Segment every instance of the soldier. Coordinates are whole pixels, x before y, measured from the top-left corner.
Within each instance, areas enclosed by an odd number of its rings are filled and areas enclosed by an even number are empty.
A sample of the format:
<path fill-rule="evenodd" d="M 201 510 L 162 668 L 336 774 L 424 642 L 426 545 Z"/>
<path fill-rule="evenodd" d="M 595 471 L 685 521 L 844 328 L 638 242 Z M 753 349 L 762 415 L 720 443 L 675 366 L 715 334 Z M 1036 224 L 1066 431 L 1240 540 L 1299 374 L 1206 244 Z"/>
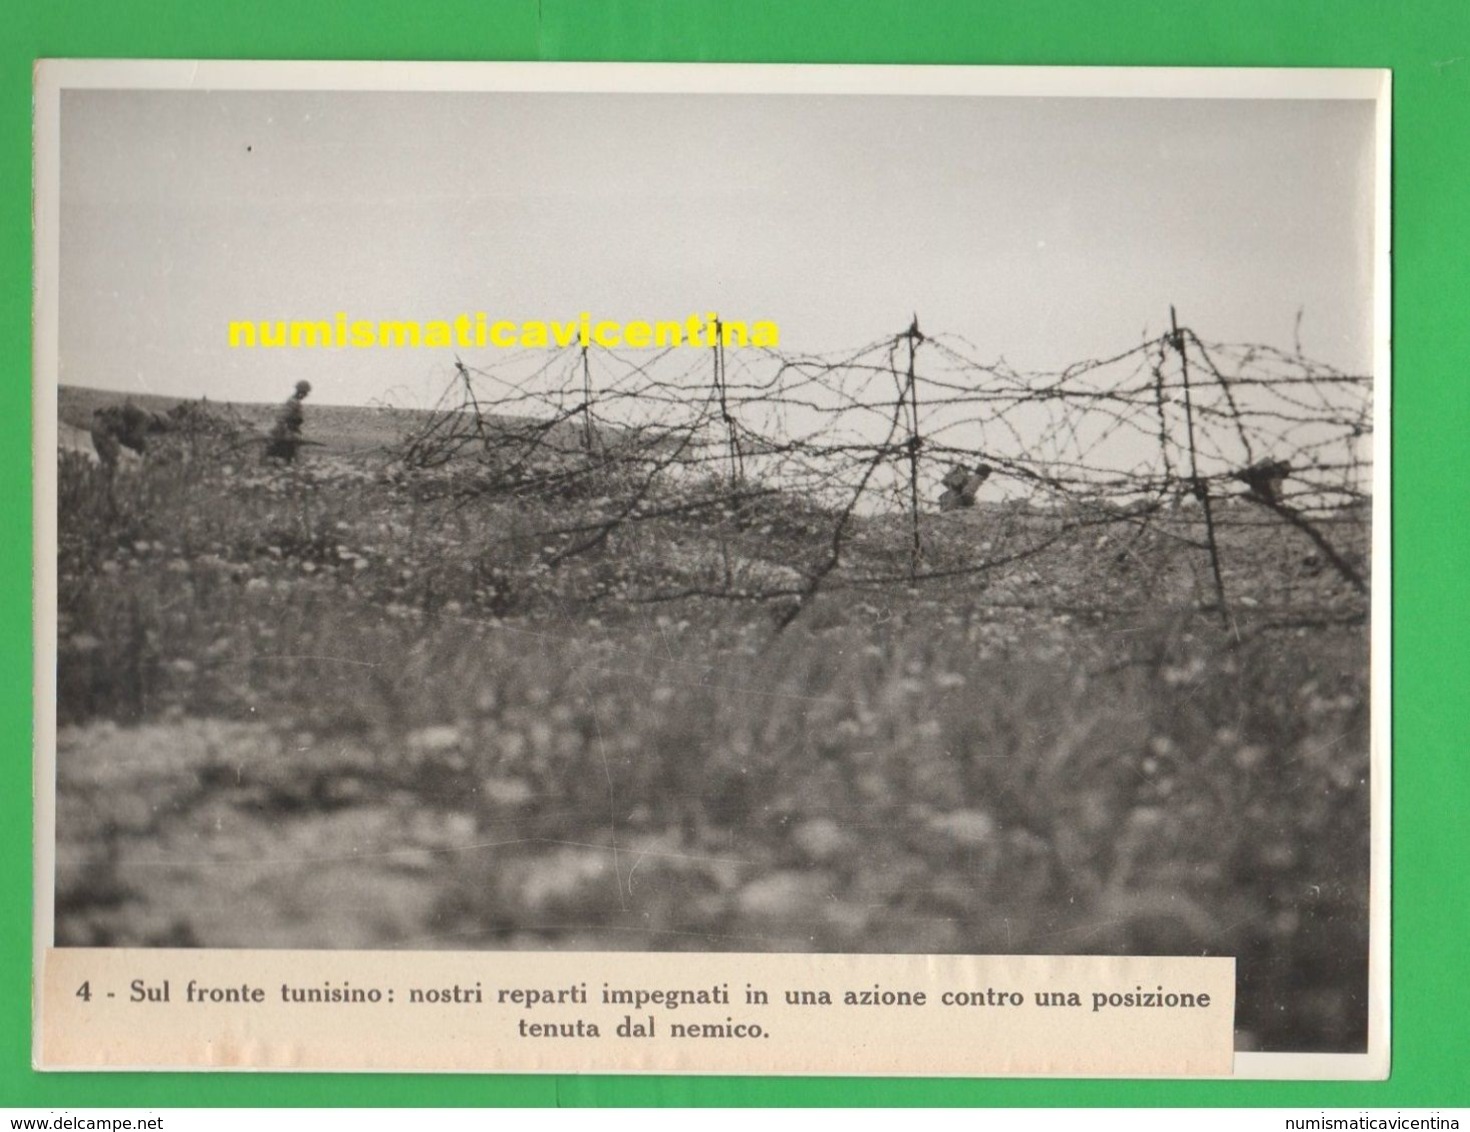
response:
<path fill-rule="evenodd" d="M 960 465 L 954 465 L 941 482 L 946 489 L 939 499 L 940 511 L 973 508 L 978 491 L 993 471 L 988 465 L 978 464 L 972 473 Z"/>
<path fill-rule="evenodd" d="M 1293 470 L 1290 464 L 1283 460 L 1262 460 L 1235 474 L 1235 478 L 1246 484 L 1255 499 L 1275 508 L 1282 502 L 1281 495 L 1285 480 Z"/>
<path fill-rule="evenodd" d="M 101 466 L 109 472 L 116 468 L 123 447 L 141 456 L 145 453 L 148 435 L 169 432 L 172 427 L 167 418 L 140 408 L 129 401 L 119 405 L 109 405 L 94 411 L 90 433 Z"/>
<path fill-rule="evenodd" d="M 298 382 L 292 395 L 282 406 L 278 413 L 276 421 L 269 435 L 265 453 L 266 458 L 277 458 L 289 463 L 294 461 L 303 441 L 301 435 L 304 422 L 304 414 L 302 403 L 311 390 L 310 383 L 304 380 Z"/>

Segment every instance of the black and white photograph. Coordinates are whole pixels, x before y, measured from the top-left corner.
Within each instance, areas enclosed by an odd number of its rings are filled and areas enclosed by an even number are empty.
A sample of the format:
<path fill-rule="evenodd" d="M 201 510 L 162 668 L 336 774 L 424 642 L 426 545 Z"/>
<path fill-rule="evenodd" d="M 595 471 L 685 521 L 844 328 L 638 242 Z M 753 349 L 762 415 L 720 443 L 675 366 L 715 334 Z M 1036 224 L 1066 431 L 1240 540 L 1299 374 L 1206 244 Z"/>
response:
<path fill-rule="evenodd" d="M 55 948 L 1213 956 L 1235 959 L 1238 1055 L 1383 1053 L 1387 1026 L 1387 77 L 1380 72 L 1192 72 L 536 65 L 435 70 L 235 64 L 192 78 L 187 67 L 115 65 L 60 89 L 50 251 L 38 258 L 37 413 L 39 936 Z"/>

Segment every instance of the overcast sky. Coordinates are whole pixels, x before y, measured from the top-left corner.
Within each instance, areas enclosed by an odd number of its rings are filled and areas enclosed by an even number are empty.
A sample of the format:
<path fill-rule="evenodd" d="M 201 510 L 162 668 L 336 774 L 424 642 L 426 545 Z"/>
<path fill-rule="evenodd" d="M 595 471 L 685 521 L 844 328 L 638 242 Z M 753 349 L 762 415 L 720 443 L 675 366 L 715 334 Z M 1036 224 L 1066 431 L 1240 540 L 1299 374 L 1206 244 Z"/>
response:
<path fill-rule="evenodd" d="M 713 309 L 727 319 L 777 320 L 785 349 L 816 351 L 858 345 L 903 329 L 916 310 L 926 331 L 954 331 L 1019 368 L 1049 368 L 1124 349 L 1166 325 L 1170 302 L 1204 339 L 1291 345 L 1298 309 L 1305 352 L 1358 373 L 1371 369 L 1372 107 L 1370 102 L 822 96 L 65 91 L 62 104 L 61 381 L 113 389 L 237 400 L 280 400 L 298 378 L 310 378 L 322 403 L 423 399 L 447 368 L 453 350 L 229 350 L 225 329 L 233 319 L 446 318 L 483 309 L 492 319 L 679 319 Z M 472 366 L 495 360 L 490 349 L 460 351 Z"/>

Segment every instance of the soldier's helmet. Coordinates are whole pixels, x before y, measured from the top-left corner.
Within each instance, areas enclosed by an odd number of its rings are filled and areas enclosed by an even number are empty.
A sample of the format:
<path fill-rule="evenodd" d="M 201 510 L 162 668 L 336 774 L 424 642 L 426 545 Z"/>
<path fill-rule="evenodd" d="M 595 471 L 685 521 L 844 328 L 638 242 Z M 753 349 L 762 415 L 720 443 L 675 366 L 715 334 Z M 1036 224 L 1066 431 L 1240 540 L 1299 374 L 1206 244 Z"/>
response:
<path fill-rule="evenodd" d="M 295 395 L 299 398 L 303 398 L 311 392 L 311 384 L 307 381 L 303 380 L 297 382 L 295 388 Z"/>

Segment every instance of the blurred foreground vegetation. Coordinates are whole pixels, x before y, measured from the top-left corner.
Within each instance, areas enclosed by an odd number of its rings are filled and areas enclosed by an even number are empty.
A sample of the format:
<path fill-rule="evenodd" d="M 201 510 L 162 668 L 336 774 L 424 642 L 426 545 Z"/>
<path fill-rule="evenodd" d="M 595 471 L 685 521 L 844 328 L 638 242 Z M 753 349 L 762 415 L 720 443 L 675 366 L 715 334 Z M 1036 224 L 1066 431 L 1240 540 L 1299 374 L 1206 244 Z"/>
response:
<path fill-rule="evenodd" d="M 1232 531 L 1229 586 L 1247 597 L 1229 622 L 1197 608 L 1204 563 L 1160 532 L 1134 537 L 1087 529 L 1011 566 L 912 587 L 839 585 L 805 600 L 672 599 L 711 573 L 769 581 L 823 553 L 798 502 L 776 497 L 614 529 L 596 545 L 566 556 L 584 535 L 544 533 L 617 512 L 617 483 L 589 492 L 493 492 L 482 468 L 412 473 L 382 456 L 325 448 L 297 467 L 264 465 L 247 450 L 154 461 L 114 478 L 73 457 L 60 467 L 57 943 L 63 945 L 1211 954 L 1238 957 L 1240 1048 L 1355 1051 L 1365 1043 L 1369 814 L 1367 632 L 1364 624 L 1271 620 L 1283 588 L 1331 600 L 1334 581 L 1302 567 L 1311 546 L 1280 525 Z M 1036 521 L 986 513 L 925 519 L 930 561 L 984 544 L 995 557 L 1037 536 Z M 907 528 L 876 517 L 862 520 L 848 555 L 860 565 L 907 561 Z"/>

